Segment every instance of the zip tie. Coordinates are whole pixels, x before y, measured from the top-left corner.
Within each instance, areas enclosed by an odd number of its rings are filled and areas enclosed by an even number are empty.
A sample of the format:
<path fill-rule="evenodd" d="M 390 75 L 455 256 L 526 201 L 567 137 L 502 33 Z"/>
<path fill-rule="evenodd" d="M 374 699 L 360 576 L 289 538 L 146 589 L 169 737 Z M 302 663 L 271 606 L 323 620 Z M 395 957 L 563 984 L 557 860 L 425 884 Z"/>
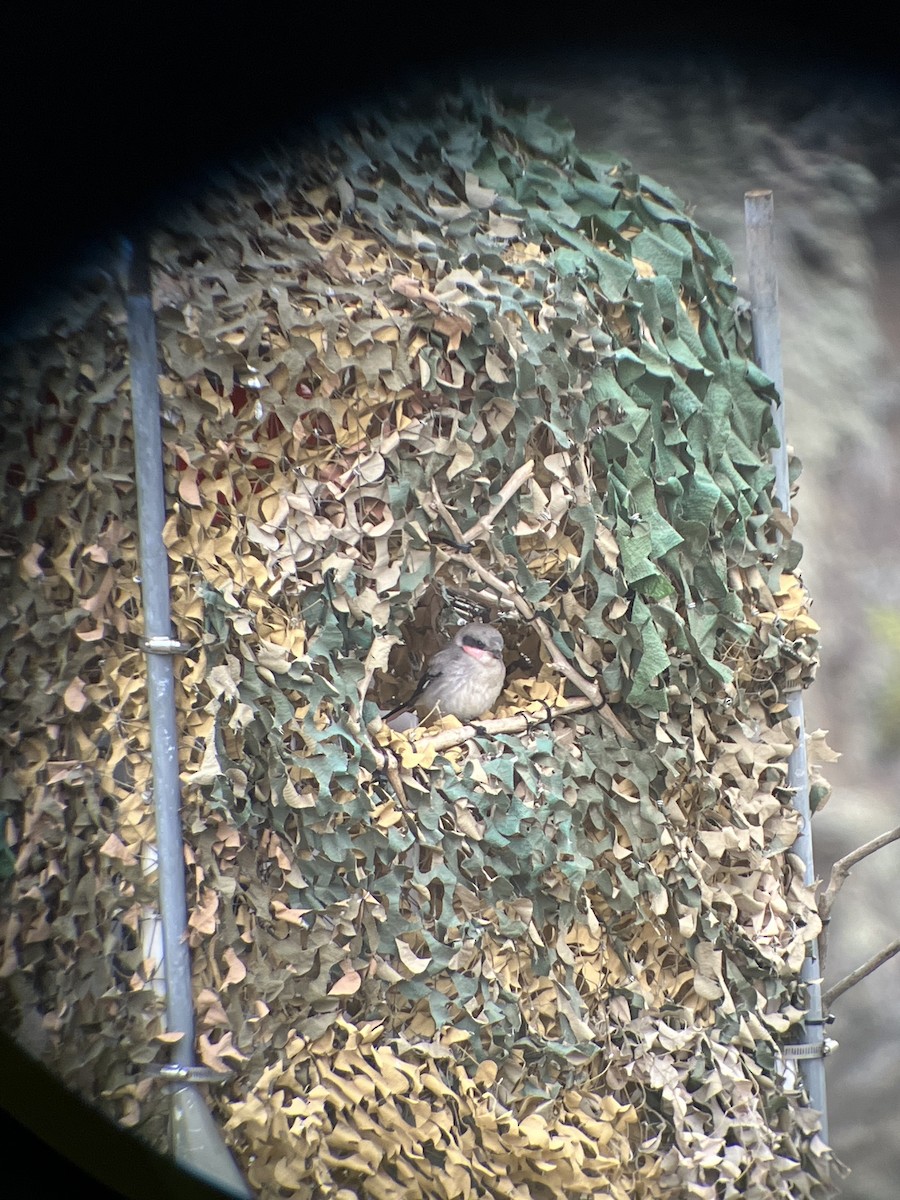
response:
<path fill-rule="evenodd" d="M 174 655 L 184 653 L 192 649 L 190 644 L 165 636 L 157 635 L 149 638 L 141 638 L 140 643 L 141 647 L 145 652 L 160 655 Z"/>

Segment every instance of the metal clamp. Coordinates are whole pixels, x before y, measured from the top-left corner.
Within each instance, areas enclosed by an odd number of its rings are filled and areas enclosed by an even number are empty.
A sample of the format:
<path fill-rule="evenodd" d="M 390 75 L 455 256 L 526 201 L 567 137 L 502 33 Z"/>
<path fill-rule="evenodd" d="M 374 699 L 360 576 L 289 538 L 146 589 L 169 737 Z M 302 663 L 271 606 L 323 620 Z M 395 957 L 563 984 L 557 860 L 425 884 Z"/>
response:
<path fill-rule="evenodd" d="M 192 649 L 190 644 L 165 636 L 157 635 L 149 638 L 141 638 L 140 643 L 141 647 L 145 652 L 160 655 L 171 655 L 182 654 Z"/>
<path fill-rule="evenodd" d="M 205 1066 L 189 1066 L 178 1064 L 151 1065 L 147 1070 L 148 1075 L 167 1083 L 205 1083 L 224 1082 L 233 1077 L 233 1072 L 219 1072 Z"/>
<path fill-rule="evenodd" d="M 827 1039 L 811 1043 L 795 1043 L 781 1047 L 781 1054 L 785 1059 L 796 1060 L 806 1060 L 823 1058 L 834 1050 L 837 1044 L 833 1039 Z"/>

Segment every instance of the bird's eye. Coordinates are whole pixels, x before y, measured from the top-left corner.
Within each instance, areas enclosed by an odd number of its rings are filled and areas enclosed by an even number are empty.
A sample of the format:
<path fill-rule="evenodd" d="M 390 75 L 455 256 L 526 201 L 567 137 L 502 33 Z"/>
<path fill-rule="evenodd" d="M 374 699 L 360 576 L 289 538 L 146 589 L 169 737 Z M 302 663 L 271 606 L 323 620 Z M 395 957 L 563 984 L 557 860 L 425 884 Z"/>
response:
<path fill-rule="evenodd" d="M 477 638 L 469 635 L 466 635 L 463 639 L 463 643 L 468 646 L 480 649 L 486 649 L 484 643 Z"/>

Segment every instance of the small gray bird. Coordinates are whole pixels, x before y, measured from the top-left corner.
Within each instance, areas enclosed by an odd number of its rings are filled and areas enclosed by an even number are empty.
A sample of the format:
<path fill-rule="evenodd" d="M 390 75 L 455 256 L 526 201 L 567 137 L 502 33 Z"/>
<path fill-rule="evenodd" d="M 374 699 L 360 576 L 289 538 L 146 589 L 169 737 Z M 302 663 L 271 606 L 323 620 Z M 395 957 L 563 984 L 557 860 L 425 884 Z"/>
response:
<path fill-rule="evenodd" d="M 410 698 L 385 716 L 386 720 L 403 711 L 414 707 L 423 719 L 431 715 L 452 715 L 463 721 L 476 719 L 491 708 L 499 696 L 505 682 L 505 668 L 502 657 L 504 645 L 502 636 L 495 626 L 474 622 L 461 626 L 449 644 L 434 654 L 428 661 L 423 675 Z"/>

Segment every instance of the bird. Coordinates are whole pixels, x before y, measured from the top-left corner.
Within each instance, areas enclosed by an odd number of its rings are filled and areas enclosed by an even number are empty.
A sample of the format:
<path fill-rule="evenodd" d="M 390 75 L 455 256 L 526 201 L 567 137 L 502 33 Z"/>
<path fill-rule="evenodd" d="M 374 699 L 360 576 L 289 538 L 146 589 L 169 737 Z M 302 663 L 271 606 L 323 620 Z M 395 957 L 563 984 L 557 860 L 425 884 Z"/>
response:
<path fill-rule="evenodd" d="M 476 719 L 493 707 L 504 685 L 506 672 L 503 657 L 504 644 L 502 635 L 496 627 L 478 622 L 471 622 L 461 627 L 447 645 L 438 651 L 428 660 L 423 674 L 411 696 L 384 716 L 385 721 L 413 707 L 423 719 L 431 715 L 454 716 L 463 721 Z"/>

